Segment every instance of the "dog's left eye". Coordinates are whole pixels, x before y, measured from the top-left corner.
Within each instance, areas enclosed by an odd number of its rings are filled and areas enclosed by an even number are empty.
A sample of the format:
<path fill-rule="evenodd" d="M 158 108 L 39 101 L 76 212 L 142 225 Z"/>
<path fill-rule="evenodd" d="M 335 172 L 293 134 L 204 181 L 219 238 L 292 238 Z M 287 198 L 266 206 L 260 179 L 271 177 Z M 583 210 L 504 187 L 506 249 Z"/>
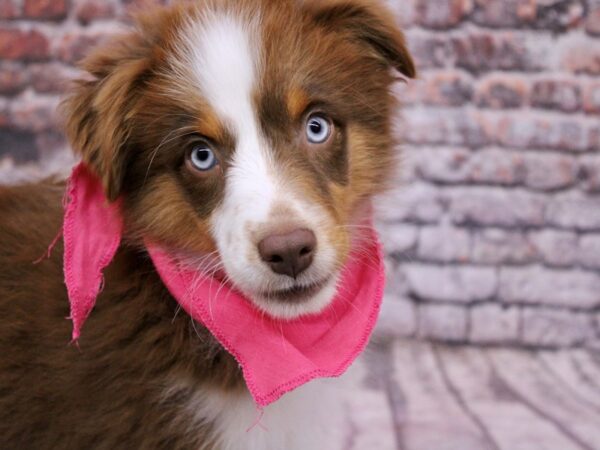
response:
<path fill-rule="evenodd" d="M 322 144 L 326 142 L 331 135 L 332 129 L 332 125 L 329 119 L 321 114 L 313 114 L 308 118 L 306 126 L 306 133 L 308 141 L 313 144 Z"/>
<path fill-rule="evenodd" d="M 188 161 L 192 168 L 198 171 L 203 172 L 207 172 L 213 169 L 218 163 L 217 158 L 213 150 L 209 148 L 207 144 L 198 144 L 189 152 Z"/>

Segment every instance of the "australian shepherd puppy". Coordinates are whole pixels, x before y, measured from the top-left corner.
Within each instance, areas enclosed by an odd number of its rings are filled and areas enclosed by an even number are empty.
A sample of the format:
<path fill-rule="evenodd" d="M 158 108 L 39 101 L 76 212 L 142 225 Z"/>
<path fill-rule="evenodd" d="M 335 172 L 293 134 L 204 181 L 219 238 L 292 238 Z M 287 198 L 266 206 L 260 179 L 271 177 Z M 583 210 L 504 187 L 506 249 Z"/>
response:
<path fill-rule="evenodd" d="M 334 414 L 301 389 L 273 405 L 265 424 L 250 430 L 258 415 L 236 362 L 201 325 L 179 310 L 145 254 L 143 242 L 147 237 L 202 261 L 208 269 L 221 268 L 226 280 L 264 311 L 276 317 L 291 318 L 323 310 L 334 297 L 339 276 L 371 198 L 384 189 L 394 165 L 391 120 L 395 105 L 390 87 L 399 76 L 414 77 L 415 68 L 391 13 L 372 0 L 202 0 L 155 8 L 138 15 L 134 30 L 92 53 L 82 65 L 88 75 L 76 84 L 63 105 L 67 134 L 74 150 L 100 179 L 109 200 L 121 199 L 126 234 L 118 254 L 105 273 L 105 285 L 77 347 L 70 342 L 69 304 L 62 274 L 62 243 L 47 261 L 34 265 L 61 227 L 64 184 L 47 182 L 0 190 L 0 449 L 332 449 L 315 432 L 325 423 L 318 413 Z"/>

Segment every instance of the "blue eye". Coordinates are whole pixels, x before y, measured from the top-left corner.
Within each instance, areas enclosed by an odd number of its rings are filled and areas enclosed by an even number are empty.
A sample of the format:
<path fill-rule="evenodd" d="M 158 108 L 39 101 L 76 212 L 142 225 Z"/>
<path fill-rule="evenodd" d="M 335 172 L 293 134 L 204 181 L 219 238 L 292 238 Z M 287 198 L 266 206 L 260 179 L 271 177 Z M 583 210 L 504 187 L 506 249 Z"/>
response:
<path fill-rule="evenodd" d="M 331 122 L 327 118 L 322 115 L 318 114 L 314 114 L 309 117 L 307 122 L 306 131 L 307 137 L 309 142 L 313 144 L 321 144 L 327 141 L 331 135 L 332 127 Z"/>
<path fill-rule="evenodd" d="M 217 158 L 213 150 L 209 148 L 206 144 L 198 145 L 192 149 L 189 155 L 189 160 L 194 169 L 203 172 L 209 171 L 215 167 L 218 163 Z"/>

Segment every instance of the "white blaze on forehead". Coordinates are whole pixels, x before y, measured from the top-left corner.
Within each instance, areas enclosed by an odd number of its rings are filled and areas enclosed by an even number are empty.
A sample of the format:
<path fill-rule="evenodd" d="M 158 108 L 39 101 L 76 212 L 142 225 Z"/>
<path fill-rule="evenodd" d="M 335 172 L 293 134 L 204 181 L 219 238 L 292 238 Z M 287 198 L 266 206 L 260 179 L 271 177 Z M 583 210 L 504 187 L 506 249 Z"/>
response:
<path fill-rule="evenodd" d="M 229 121 L 237 128 L 237 132 L 246 131 L 255 124 L 251 97 L 256 84 L 256 77 L 260 53 L 259 48 L 259 36 L 256 23 L 243 23 L 241 19 L 228 15 L 216 15 L 206 19 L 205 23 L 196 25 L 193 47 L 194 53 L 193 67 L 194 73 L 198 80 L 203 94 L 222 119 Z"/>
<path fill-rule="evenodd" d="M 215 14 L 205 18 L 204 23 L 196 25 L 191 36 L 187 38 L 192 54 L 193 71 L 202 93 L 221 120 L 226 124 L 235 135 L 236 145 L 231 167 L 228 171 L 225 202 L 240 204 L 253 212 L 251 220 L 265 220 L 270 210 L 276 191 L 273 175 L 274 171 L 269 169 L 269 165 L 273 164 L 268 148 L 259 130 L 258 121 L 253 101 L 253 95 L 257 87 L 261 57 L 261 39 L 258 19 L 247 20 L 232 13 Z"/>

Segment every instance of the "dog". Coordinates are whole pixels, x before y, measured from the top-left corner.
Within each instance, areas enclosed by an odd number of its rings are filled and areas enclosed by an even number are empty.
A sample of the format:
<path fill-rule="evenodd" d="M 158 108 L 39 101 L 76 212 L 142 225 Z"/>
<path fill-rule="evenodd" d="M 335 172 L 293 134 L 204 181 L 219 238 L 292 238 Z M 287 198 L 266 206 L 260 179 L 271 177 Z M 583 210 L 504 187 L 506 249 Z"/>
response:
<path fill-rule="evenodd" d="M 387 8 L 372 0 L 207 0 L 155 7 L 136 15 L 134 29 L 93 51 L 81 64 L 87 76 L 76 82 L 62 106 L 66 132 L 73 149 L 100 180 L 108 201 L 121 201 L 124 229 L 123 243 L 105 273 L 103 288 L 77 347 L 70 344 L 69 302 L 63 276 L 62 244 L 59 240 L 49 259 L 33 265 L 61 229 L 65 182 L 44 181 L 0 190 L 0 445 L 4 449 L 330 449 L 318 432 L 334 414 L 321 402 L 324 398 L 311 383 L 268 408 L 269 424 L 251 429 L 257 413 L 237 362 L 202 325 L 181 311 L 146 255 L 144 243 L 148 238 L 182 252 L 216 271 L 264 312 L 280 319 L 291 319 L 323 310 L 330 304 L 362 219 L 374 196 L 387 189 L 396 161 L 391 119 L 397 104 L 390 87 L 400 78 L 413 78 L 416 70 L 402 35 Z"/>

